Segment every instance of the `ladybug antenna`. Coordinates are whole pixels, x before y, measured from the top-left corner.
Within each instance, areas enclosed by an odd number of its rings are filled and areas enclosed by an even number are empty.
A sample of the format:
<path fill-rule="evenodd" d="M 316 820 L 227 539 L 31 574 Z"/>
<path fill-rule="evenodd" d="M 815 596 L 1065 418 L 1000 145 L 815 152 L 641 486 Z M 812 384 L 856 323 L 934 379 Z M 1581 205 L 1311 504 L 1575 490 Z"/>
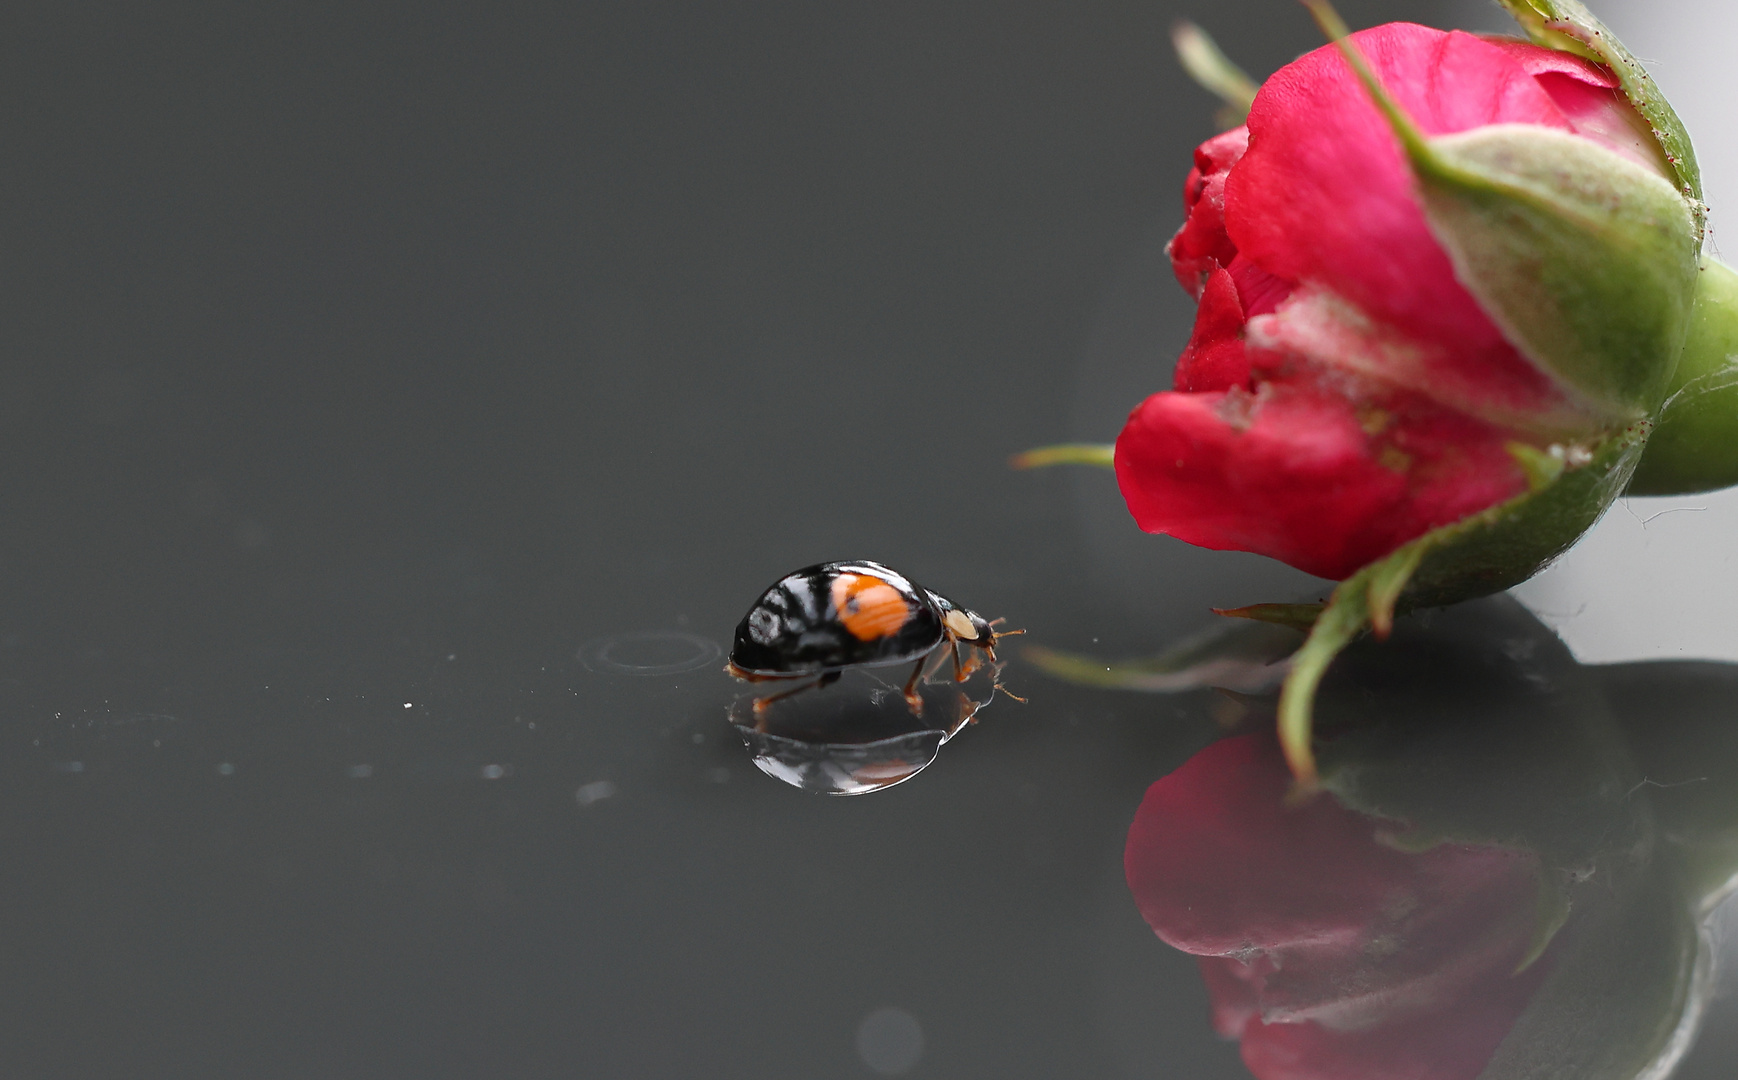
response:
<path fill-rule="evenodd" d="M 1012 694 L 1002 683 L 998 682 L 993 685 L 993 692 L 998 691 L 1012 699 L 1022 704 L 1028 703 L 1028 699 Z"/>
<path fill-rule="evenodd" d="M 992 630 L 992 642 L 1005 637 L 1023 635 L 1027 631 L 1023 629 L 1004 631 L 996 631 Z M 997 623 L 1005 621 L 1004 619 L 999 619 L 988 625 L 993 626 Z"/>

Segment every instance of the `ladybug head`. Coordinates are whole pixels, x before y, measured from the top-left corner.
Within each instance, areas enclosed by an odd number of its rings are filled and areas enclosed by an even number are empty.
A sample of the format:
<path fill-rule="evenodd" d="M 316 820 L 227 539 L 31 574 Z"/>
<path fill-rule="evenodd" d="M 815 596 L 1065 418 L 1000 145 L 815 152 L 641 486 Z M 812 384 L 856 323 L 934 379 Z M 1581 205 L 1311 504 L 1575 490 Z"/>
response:
<path fill-rule="evenodd" d="M 960 643 L 975 645 L 992 651 L 997 635 L 988 621 L 973 611 L 961 608 L 952 607 L 945 612 L 943 622 L 949 638 Z"/>

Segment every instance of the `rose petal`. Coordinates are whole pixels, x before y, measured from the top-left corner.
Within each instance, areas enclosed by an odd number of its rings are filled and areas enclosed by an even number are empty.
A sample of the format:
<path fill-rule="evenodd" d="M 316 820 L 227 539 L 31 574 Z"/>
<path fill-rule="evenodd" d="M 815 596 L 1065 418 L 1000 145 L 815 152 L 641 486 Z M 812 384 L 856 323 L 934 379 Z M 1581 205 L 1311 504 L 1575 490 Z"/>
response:
<path fill-rule="evenodd" d="M 1419 1014 L 1361 1031 L 1335 1030 L 1315 1023 L 1283 1024 L 1250 1023 L 1244 1028 L 1241 1048 L 1244 1061 L 1257 1080 L 1476 1080 L 1537 989 L 1541 975 L 1530 971 L 1516 978 L 1498 972 L 1443 1011 Z"/>
<path fill-rule="evenodd" d="M 1259 1004 L 1255 991 L 1248 977 L 1249 967 L 1238 960 L 1217 956 L 1198 957 L 1198 965 L 1207 988 L 1211 1005 L 1211 1023 L 1218 1034 L 1226 1038 L 1240 1038 L 1249 1024 L 1259 1018 Z"/>
<path fill-rule="evenodd" d="M 1539 83 L 1570 122 L 1575 132 L 1677 183 L 1676 177 L 1651 127 L 1620 92 L 1620 84 L 1614 73 L 1599 64 L 1558 50 L 1543 48 L 1513 37 L 1488 36 L 1482 39 L 1501 50 Z"/>
<path fill-rule="evenodd" d="M 1226 180 L 1226 229 L 1238 252 L 1278 278 L 1329 288 L 1380 322 L 1441 347 L 1466 384 L 1478 385 L 1503 412 L 1554 407 L 1561 399 L 1552 382 L 1514 349 L 1455 276 L 1447 255 L 1437 243 L 1414 193 L 1412 175 L 1387 124 L 1338 51 L 1330 46 L 1314 51 L 1276 73 L 1262 88 L 1249 115 L 1250 147 Z M 1494 123 L 1529 123 L 1571 131 L 1571 122 L 1507 49 L 1468 35 L 1396 22 L 1353 35 L 1386 89 L 1428 135 L 1456 132 Z"/>
<path fill-rule="evenodd" d="M 1236 387 L 1250 390 L 1250 368 L 1243 339 L 1244 313 L 1232 275 L 1223 269 L 1214 269 L 1203 291 L 1191 339 L 1179 359 L 1174 374 L 1174 389 L 1185 392 L 1223 391 Z"/>
<path fill-rule="evenodd" d="M 1200 297 L 1205 279 L 1215 269 L 1229 266 L 1236 254 L 1236 249 L 1226 232 L 1224 218 L 1224 186 L 1229 171 L 1243 155 L 1248 143 L 1247 128 L 1239 127 L 1208 140 L 1196 149 L 1194 166 L 1185 183 L 1186 222 L 1166 247 L 1178 281 L 1191 296 Z"/>
<path fill-rule="evenodd" d="M 1549 969 L 1543 961 L 1517 976 L 1514 967 L 1529 944 L 1537 886 L 1537 859 L 1529 853 L 1501 848 L 1444 844 L 1423 853 L 1404 854 L 1380 842 L 1382 823 L 1323 796 L 1298 806 L 1285 805 L 1290 775 L 1271 731 L 1218 741 L 1150 787 L 1129 831 L 1125 860 L 1126 879 L 1143 916 L 1165 941 L 1198 955 L 1220 1034 L 1243 1039 L 1243 1058 L 1259 1080 L 1472 1080 L 1522 1011 Z"/>
<path fill-rule="evenodd" d="M 1115 462 L 1121 492 L 1140 527 L 1209 548 L 1263 553 L 1321 577 L 1342 578 L 1421 533 L 1471 514 L 1524 490 L 1525 477 L 1508 454 L 1503 431 L 1413 396 L 1389 395 L 1384 410 L 1372 404 L 1357 410 L 1346 398 L 1308 386 L 1303 372 L 1298 383 L 1268 383 L 1255 396 L 1238 391 L 1155 394 L 1135 410 L 1116 443 Z"/>
<path fill-rule="evenodd" d="M 1504 35 L 1480 35 L 1480 40 L 1500 51 L 1527 74 L 1536 77 L 1549 74 L 1563 75 L 1590 86 L 1614 89 L 1620 85 L 1615 75 L 1607 68 L 1571 53 L 1539 46 L 1520 38 Z"/>

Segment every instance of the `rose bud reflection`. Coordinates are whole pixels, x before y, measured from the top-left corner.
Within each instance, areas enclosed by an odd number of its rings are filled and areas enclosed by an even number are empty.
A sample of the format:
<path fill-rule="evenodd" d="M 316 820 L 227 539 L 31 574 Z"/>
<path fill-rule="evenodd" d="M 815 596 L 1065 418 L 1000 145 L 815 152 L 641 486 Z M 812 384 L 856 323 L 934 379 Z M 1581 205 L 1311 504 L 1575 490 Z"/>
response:
<path fill-rule="evenodd" d="M 1199 957 L 1217 1031 L 1241 1042 L 1243 1058 L 1258 1080 L 1505 1080 L 1549 1076 L 1622 1080 L 1665 1075 L 1691 1043 L 1707 996 L 1710 949 L 1703 923 L 1738 871 L 1738 814 L 1725 794 L 1738 779 L 1738 737 L 1729 736 L 1729 703 L 1738 675 L 1722 665 L 1580 666 L 1551 634 L 1512 600 L 1476 601 L 1424 621 L 1403 619 L 1390 642 L 1353 645 L 1322 686 L 1321 789 L 1301 798 L 1276 739 L 1263 722 L 1212 744 L 1150 787 L 1129 830 L 1125 859 L 1128 886 L 1142 915 L 1163 941 Z"/>
<path fill-rule="evenodd" d="M 1317 1076 L 1338 1078 L 1475 1077 L 1539 986 L 1550 958 L 1522 969 L 1535 937 L 1540 864 L 1534 854 L 1486 845 L 1440 845 L 1424 853 L 1406 854 L 1385 840 L 1396 825 L 1348 810 L 1326 797 L 1286 807 L 1290 773 L 1271 732 L 1220 741 L 1150 788 L 1130 831 L 1126 855 L 1127 880 L 1145 919 L 1169 945 L 1199 956 L 1219 1034 L 1241 1040 L 1244 1058 L 1258 1078 Z"/>

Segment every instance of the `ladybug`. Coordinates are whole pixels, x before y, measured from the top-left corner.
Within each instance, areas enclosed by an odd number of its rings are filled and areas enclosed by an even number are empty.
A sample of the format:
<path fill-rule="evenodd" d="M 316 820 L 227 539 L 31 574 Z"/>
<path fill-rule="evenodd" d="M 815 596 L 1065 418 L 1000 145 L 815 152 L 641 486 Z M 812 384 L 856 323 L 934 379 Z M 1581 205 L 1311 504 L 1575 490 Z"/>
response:
<path fill-rule="evenodd" d="M 755 701 L 757 716 L 771 702 L 804 690 L 831 685 L 845 669 L 915 662 L 902 693 L 913 714 L 922 714 L 922 702 L 916 687 L 933 652 L 945 645 L 951 649 L 955 682 L 964 682 L 984 658 L 995 664 L 995 640 L 1019 631 L 996 633 L 991 622 L 881 564 L 866 560 L 822 563 L 790 573 L 765 591 L 738 625 L 726 672 L 748 682 L 808 679 L 815 681 Z M 970 653 L 962 663 L 960 645 L 982 649 L 982 656 Z"/>

